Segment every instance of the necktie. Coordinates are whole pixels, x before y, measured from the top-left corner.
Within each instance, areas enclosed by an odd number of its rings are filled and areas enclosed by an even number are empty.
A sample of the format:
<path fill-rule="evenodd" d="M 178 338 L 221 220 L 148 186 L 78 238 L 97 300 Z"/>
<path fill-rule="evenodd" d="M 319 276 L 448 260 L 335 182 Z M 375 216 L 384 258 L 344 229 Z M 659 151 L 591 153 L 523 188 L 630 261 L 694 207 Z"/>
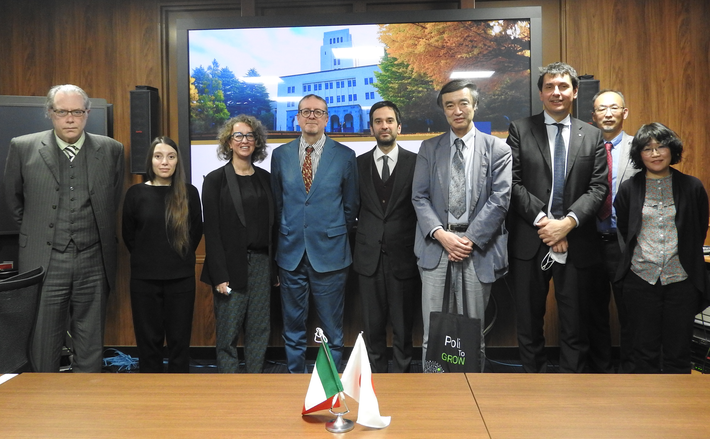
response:
<path fill-rule="evenodd" d="M 70 161 L 74 161 L 73 160 L 78 152 L 78 150 L 75 145 L 68 145 L 63 151 Z"/>
<path fill-rule="evenodd" d="M 562 131 L 564 125 L 556 123 L 555 125 L 558 130 L 555 138 L 554 157 L 554 174 L 553 191 L 551 213 L 555 219 L 560 218 L 564 216 L 563 204 L 565 177 L 566 171 L 565 167 L 566 157 L 566 151 Z"/>
<path fill-rule="evenodd" d="M 454 143 L 456 148 L 451 165 L 451 177 L 449 193 L 449 209 L 451 213 L 455 218 L 459 218 L 465 210 L 466 201 L 465 194 L 465 177 L 464 162 L 462 150 L 465 146 L 462 140 L 457 138 Z"/>
<path fill-rule="evenodd" d="M 602 221 L 606 219 L 611 215 L 612 211 L 612 187 L 613 161 L 611 151 L 613 146 L 611 142 L 606 142 L 605 144 L 607 161 L 608 169 L 608 182 L 609 190 L 605 199 L 598 213 L 598 218 Z"/>
<path fill-rule="evenodd" d="M 311 153 L 313 152 L 314 148 L 309 145 L 306 149 L 306 153 L 304 161 L 302 168 L 302 172 L 306 193 L 308 193 L 311 187 L 313 178 Z"/>
<path fill-rule="evenodd" d="M 382 158 L 383 162 L 382 169 L 382 179 L 383 183 L 386 183 L 390 176 L 390 170 L 388 165 L 388 161 L 389 157 L 387 155 L 383 155 Z"/>

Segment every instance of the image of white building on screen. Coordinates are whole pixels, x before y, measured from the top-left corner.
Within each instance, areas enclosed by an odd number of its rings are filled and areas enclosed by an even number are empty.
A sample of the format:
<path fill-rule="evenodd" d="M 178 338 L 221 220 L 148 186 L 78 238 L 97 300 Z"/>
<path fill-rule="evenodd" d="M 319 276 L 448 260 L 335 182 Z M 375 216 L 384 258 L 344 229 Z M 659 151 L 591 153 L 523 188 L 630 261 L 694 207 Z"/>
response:
<path fill-rule="evenodd" d="M 297 120 L 298 101 L 305 95 L 314 94 L 323 98 L 328 103 L 328 122 L 325 132 L 350 133 L 358 133 L 369 132 L 369 108 L 381 99 L 375 87 L 375 73 L 380 71 L 379 66 L 375 64 L 358 66 L 353 55 L 353 41 L 348 28 L 324 33 L 320 54 L 321 71 L 280 77 L 277 94 L 277 104 L 276 131 L 300 131 Z"/>

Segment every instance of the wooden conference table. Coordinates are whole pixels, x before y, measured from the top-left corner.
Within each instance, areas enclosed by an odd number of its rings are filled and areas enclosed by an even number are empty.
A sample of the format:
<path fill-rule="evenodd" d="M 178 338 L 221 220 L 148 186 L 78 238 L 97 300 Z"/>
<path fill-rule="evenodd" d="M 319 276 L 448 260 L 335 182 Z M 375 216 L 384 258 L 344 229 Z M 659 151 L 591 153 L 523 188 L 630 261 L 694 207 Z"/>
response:
<path fill-rule="evenodd" d="M 358 424 L 343 438 L 431 438 L 706 438 L 710 429 L 710 381 L 702 375 L 674 376 L 475 374 L 383 374 L 374 376 L 381 414 L 392 416 L 392 424 L 383 430 L 369 429 Z M 209 374 L 175 375 L 105 374 L 22 374 L 0 385 L 0 438 L 324 438 L 337 436 L 326 431 L 323 424 L 333 417 L 327 412 L 301 417 L 300 413 L 310 377 L 306 375 L 267 374 L 261 375 L 223 375 Z M 351 413 L 346 418 L 356 421 L 358 404 L 348 398 Z"/>
<path fill-rule="evenodd" d="M 211 374 L 172 375 L 103 374 L 22 374 L 0 385 L 0 437 L 4 439 L 15 438 L 207 438 L 327 438 L 336 436 L 325 430 L 325 423 L 334 417 L 326 411 L 302 417 L 301 412 L 311 375 L 266 374 L 256 375 L 237 374 L 233 375 Z M 358 424 L 344 439 L 359 437 L 421 438 L 426 437 L 448 437 L 489 438 L 464 375 L 395 374 L 374 376 L 382 416 L 392 416 L 392 424 L 383 430 L 369 429 Z M 356 421 L 358 404 L 348 398 L 347 403 L 352 412 L 346 418 Z"/>

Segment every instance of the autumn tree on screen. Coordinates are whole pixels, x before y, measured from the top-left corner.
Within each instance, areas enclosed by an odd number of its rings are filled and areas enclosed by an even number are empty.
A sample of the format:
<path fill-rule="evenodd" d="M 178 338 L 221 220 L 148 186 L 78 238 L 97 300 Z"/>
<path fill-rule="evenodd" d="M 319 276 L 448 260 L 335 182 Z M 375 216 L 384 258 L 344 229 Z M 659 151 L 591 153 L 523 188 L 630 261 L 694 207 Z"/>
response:
<path fill-rule="evenodd" d="M 411 75 L 389 75 L 384 70 L 376 85 L 380 89 L 408 88 L 411 83 L 415 88 L 423 80 L 429 80 L 436 91 L 449 80 L 453 72 L 494 71 L 490 78 L 474 80 L 482 94 L 477 115 L 493 122 L 495 128 L 505 128 L 509 120 L 529 115 L 530 87 L 530 34 L 529 21 L 497 20 L 488 22 L 474 21 L 388 24 L 380 26 L 379 38 L 386 46 L 387 55 L 401 66 L 406 66 Z M 489 98 L 495 98 L 498 102 L 487 104 Z M 383 97 L 388 95 L 380 92 Z M 495 108 L 495 112 L 488 111 Z"/>

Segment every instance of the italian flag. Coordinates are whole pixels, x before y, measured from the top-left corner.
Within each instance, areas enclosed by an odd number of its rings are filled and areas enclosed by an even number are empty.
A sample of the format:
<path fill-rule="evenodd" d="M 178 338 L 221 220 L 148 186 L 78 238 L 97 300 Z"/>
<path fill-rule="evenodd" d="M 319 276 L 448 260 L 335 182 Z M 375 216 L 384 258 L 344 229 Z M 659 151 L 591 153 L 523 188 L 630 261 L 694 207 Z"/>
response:
<path fill-rule="evenodd" d="M 302 415 L 339 406 L 338 394 L 344 390 L 335 365 L 331 361 L 332 357 L 327 343 L 324 340 L 320 345 L 311 379 L 305 400 Z"/>

